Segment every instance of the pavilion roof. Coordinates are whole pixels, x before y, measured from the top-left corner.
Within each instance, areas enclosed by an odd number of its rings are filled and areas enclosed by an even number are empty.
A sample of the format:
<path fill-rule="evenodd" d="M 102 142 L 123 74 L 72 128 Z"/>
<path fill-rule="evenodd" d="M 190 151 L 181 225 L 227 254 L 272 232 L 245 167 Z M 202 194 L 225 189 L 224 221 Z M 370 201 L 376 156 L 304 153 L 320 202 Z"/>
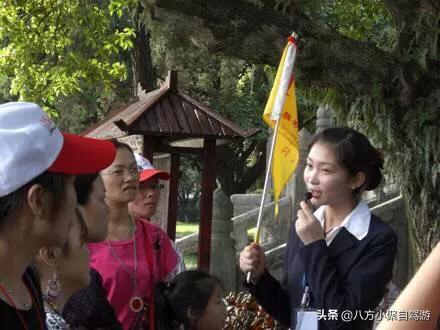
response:
<path fill-rule="evenodd" d="M 124 105 L 110 113 L 105 118 L 82 133 L 87 136 L 105 139 L 137 134 L 149 137 L 160 137 L 169 142 L 180 140 L 186 140 L 206 138 L 213 138 L 219 140 L 229 140 L 248 137 L 257 133 L 259 129 L 247 130 L 240 127 L 235 123 L 225 118 L 211 108 L 195 100 L 177 87 L 177 72 L 170 71 L 166 81 L 162 87 L 143 95 L 140 99 Z"/>

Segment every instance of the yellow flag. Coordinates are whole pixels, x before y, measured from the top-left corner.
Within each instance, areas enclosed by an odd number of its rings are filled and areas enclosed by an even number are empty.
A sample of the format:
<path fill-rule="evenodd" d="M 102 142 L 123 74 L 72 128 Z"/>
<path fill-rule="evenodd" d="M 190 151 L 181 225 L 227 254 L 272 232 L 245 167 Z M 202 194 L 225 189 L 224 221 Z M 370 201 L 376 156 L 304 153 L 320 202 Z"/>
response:
<path fill-rule="evenodd" d="M 297 166 L 299 156 L 298 135 L 298 125 L 297 112 L 294 81 L 292 71 L 296 48 L 295 40 L 290 36 L 287 45 L 284 50 L 282 58 L 280 62 L 276 76 L 263 116 L 264 121 L 272 128 L 275 128 L 276 120 L 280 120 L 276 139 L 274 149 L 272 164 L 272 173 L 274 198 L 277 203 L 274 215 L 278 215 L 278 199 L 287 182 Z"/>

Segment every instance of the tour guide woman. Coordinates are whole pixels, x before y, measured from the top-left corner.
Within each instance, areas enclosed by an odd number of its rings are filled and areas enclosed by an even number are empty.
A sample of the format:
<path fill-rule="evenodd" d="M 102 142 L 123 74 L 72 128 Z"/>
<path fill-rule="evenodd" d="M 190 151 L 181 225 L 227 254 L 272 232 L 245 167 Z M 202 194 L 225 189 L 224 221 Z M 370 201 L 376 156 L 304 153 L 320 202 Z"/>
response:
<path fill-rule="evenodd" d="M 297 219 L 291 230 L 286 250 L 285 267 L 285 276 L 281 284 L 271 276 L 265 267 L 265 256 L 260 246 L 252 244 L 242 251 L 240 257 L 240 267 L 243 272 L 251 272 L 251 283 L 247 285 L 260 304 L 276 319 L 295 330 L 296 318 L 304 316 L 303 312 L 297 310 L 301 304 L 315 310 L 316 316 L 320 312 L 319 329 L 371 329 L 374 320 L 369 317 L 382 298 L 386 284 L 391 280 L 397 241 L 396 236 L 392 229 L 375 215 L 371 214 L 367 205 L 361 198 L 361 193 L 365 190 L 376 189 L 382 178 L 381 170 L 383 161 L 379 152 L 373 148 L 366 137 L 353 129 L 345 128 L 330 128 L 315 136 L 310 146 L 304 178 L 308 190 L 311 194 L 311 203 L 318 209 L 313 213 L 307 203 L 301 201 Z M 327 317 L 329 313 L 337 313 L 336 317 Z M 342 320 L 343 312 L 346 319 Z"/>

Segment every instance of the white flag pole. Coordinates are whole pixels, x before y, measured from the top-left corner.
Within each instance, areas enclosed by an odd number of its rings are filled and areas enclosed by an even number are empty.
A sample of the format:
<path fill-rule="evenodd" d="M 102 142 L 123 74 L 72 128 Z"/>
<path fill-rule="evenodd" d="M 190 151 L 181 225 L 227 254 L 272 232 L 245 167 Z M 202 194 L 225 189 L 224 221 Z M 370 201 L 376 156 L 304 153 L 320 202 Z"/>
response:
<path fill-rule="evenodd" d="M 284 64 L 283 69 L 278 88 L 278 92 L 275 99 L 274 104 L 273 110 L 271 114 L 271 119 L 277 122 L 280 117 L 284 106 L 286 97 L 292 75 L 294 63 L 296 55 L 296 46 L 289 43 L 288 47 L 289 47 Z M 292 38 L 296 39 L 296 33 L 292 33 Z"/>
<path fill-rule="evenodd" d="M 255 239 L 255 243 L 259 244 L 262 216 L 266 198 L 274 153 L 274 149 L 279 129 L 280 116 L 285 102 L 286 96 L 289 86 L 290 79 L 292 75 L 294 62 L 296 55 L 296 45 L 291 44 L 287 46 L 292 48 L 287 53 L 278 89 L 278 92 L 276 96 L 273 109 L 271 115 L 271 119 L 276 121 L 272 138 L 270 151 L 266 171 L 262 196 L 259 209 Z M 246 279 L 248 283 L 250 282 L 251 272 L 248 272 Z M 292 36 L 296 41 L 297 35 L 294 31 Z"/>

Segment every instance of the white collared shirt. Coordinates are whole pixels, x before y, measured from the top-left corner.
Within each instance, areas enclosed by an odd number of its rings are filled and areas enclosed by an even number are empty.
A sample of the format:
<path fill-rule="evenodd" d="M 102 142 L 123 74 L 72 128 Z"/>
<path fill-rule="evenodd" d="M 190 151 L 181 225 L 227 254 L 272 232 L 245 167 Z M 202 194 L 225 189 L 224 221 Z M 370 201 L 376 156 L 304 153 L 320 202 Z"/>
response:
<path fill-rule="evenodd" d="M 325 238 L 327 246 L 329 246 L 336 236 L 340 230 L 344 227 L 354 236 L 359 240 L 365 238 L 368 233 L 371 218 L 371 214 L 368 206 L 365 201 L 361 200 L 357 205 L 352 211 L 351 213 L 347 215 L 343 221 L 339 226 L 335 227 L 327 234 Z M 322 227 L 324 230 L 325 210 L 325 206 L 320 206 L 314 213 L 315 217 L 319 220 Z"/>

